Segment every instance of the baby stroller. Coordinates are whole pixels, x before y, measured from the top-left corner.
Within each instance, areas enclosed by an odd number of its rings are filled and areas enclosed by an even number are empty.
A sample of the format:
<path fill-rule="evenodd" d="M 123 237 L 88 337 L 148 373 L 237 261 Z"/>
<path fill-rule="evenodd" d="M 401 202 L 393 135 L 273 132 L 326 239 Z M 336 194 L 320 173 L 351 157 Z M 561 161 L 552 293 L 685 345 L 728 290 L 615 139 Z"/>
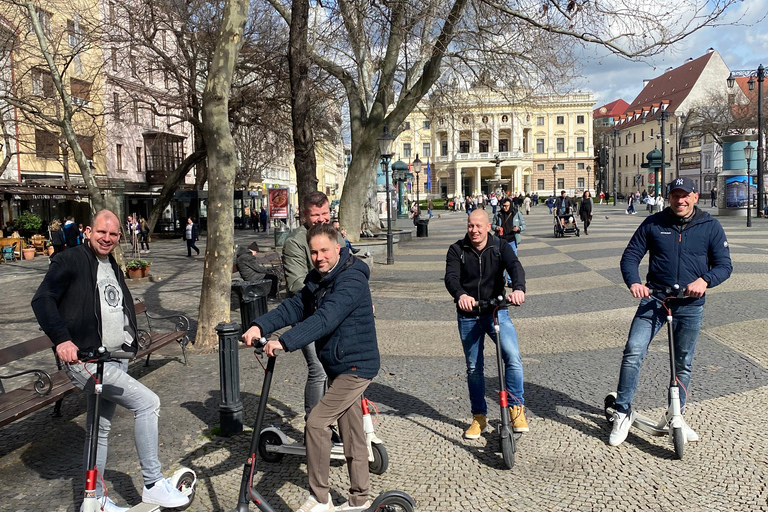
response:
<path fill-rule="evenodd" d="M 578 238 L 580 235 L 580 231 L 576 221 L 577 220 L 572 208 L 568 207 L 564 214 L 557 211 L 553 211 L 554 225 L 554 238 L 563 237 L 567 234 L 575 234 Z M 564 220 L 564 226 L 561 220 Z"/>

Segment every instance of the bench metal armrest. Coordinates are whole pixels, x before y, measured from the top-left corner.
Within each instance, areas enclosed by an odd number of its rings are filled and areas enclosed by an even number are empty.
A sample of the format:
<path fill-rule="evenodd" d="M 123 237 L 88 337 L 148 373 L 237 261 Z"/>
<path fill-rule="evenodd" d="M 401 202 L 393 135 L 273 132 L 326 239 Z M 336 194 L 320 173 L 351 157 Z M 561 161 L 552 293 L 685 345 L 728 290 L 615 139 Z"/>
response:
<path fill-rule="evenodd" d="M 184 315 L 180 314 L 176 314 L 165 316 L 158 316 L 152 315 L 147 312 L 146 314 L 150 328 L 151 333 L 151 321 L 154 320 L 172 319 L 175 320 L 175 331 L 188 332 L 190 327 L 190 322 L 188 318 Z"/>
<path fill-rule="evenodd" d="M 12 379 L 24 375 L 34 373 L 36 377 L 34 384 L 34 389 L 37 394 L 41 396 L 46 396 L 51 392 L 53 384 L 50 375 L 45 371 L 37 369 L 31 369 L 11 375 L 4 376 L 0 376 L 0 379 Z M 0 385 L 0 392 L 2 392 L 2 385 Z"/>

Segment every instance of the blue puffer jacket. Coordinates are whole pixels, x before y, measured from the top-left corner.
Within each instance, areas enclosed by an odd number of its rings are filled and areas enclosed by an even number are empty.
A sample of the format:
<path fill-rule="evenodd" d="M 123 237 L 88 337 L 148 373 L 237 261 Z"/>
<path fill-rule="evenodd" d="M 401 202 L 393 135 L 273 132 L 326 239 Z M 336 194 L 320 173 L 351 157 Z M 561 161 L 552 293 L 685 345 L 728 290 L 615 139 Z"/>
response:
<path fill-rule="evenodd" d="M 342 247 L 339 262 L 328 275 L 324 276 L 314 269 L 306 276 L 304 288 L 296 295 L 284 301 L 275 309 L 255 320 L 252 325 L 258 325 L 264 336 L 288 325 L 297 324 L 281 336 L 280 340 L 286 351 L 295 351 L 314 341 L 319 358 L 330 379 L 342 374 L 353 374 L 370 380 L 377 375 L 380 365 L 371 294 L 368 282 L 370 271 L 366 264 L 350 254 L 347 248 Z"/>
<path fill-rule="evenodd" d="M 687 222 L 678 217 L 668 208 L 663 211 L 648 217 L 637 229 L 625 250 L 621 259 L 621 270 L 625 284 L 629 287 L 635 283 L 642 283 L 638 267 L 646 252 L 650 252 L 648 273 L 646 279 L 649 286 L 661 288 L 678 285 L 683 289 L 701 277 L 707 282 L 709 289 L 727 280 L 732 271 L 732 266 L 727 239 L 720 223 L 707 213 L 696 208 L 692 217 Z M 688 299 L 690 304 L 695 305 L 704 304 L 704 296 L 699 299 Z"/>

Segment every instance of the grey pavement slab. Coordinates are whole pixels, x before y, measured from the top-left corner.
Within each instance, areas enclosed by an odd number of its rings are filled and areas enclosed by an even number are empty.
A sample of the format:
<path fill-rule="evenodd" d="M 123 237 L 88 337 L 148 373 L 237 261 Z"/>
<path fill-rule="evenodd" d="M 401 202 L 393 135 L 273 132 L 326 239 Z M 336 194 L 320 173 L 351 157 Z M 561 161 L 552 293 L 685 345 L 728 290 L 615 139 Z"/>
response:
<path fill-rule="evenodd" d="M 461 237 L 467 220 L 464 213 L 443 212 L 429 223 L 429 236 L 398 246 L 394 265 L 385 265 L 384 255 L 375 255 L 371 281 L 383 367 L 367 394 L 378 406 L 377 434 L 384 440 L 391 460 L 388 472 L 370 477 L 373 493 L 397 487 L 413 495 L 422 511 L 480 510 L 499 511 L 526 509 L 536 511 L 604 510 L 757 511 L 768 509 L 768 476 L 764 405 L 768 400 L 768 349 L 764 343 L 767 326 L 765 301 L 768 296 L 768 220 L 756 219 L 749 230 L 742 219 L 722 218 L 736 261 L 733 278 L 708 294 L 686 415 L 702 441 L 687 445 L 684 461 L 676 461 L 669 441 L 633 431 L 619 448 L 607 446 L 608 428 L 602 409 L 603 396 L 615 389 L 623 346 L 637 301 L 629 295 L 618 271 L 618 260 L 627 241 L 646 214 L 627 216 L 619 206 L 596 205 L 596 220 L 587 236 L 554 239 L 546 207 L 536 207 L 528 217 L 520 257 L 530 279 L 526 304 L 513 312 L 525 368 L 525 397 L 531 431 L 519 441 L 515 468 L 505 471 L 498 448 L 497 374 L 490 342 L 486 344 L 486 389 L 491 427 L 478 441 L 461 438 L 470 418 L 463 357 L 456 328 L 455 307 L 442 282 L 446 247 Z M 149 367 L 134 364 L 130 372 L 162 398 L 160 459 L 167 474 L 181 463 L 198 471 L 198 493 L 190 511 L 218 511 L 233 508 L 249 441 L 247 434 L 224 438 L 212 434 L 219 421 L 218 354 L 192 354 L 189 368 L 181 364 L 178 348 L 169 346 L 153 357 Z M 77 393 L 65 399 L 63 418 L 50 418 L 50 407 L 0 429 L 0 511 L 74 511 L 80 500 L 80 462 L 84 435 L 85 399 Z M 181 311 L 196 319 L 204 258 L 188 258 L 179 240 L 155 240 L 149 256 L 155 281 L 132 285 L 132 292 L 145 300 L 151 312 Z M 38 332 L 28 304 L 48 265 L 43 257 L 32 261 L 0 265 L 0 347 L 34 336 Z M 290 437 L 299 438 L 303 427 L 303 387 L 306 371 L 302 356 L 292 353 L 279 356 L 266 422 L 280 426 Z M 121 504 L 139 502 L 142 483 L 135 451 L 131 415 L 119 409 L 113 424 L 106 481 L 112 496 Z M 258 461 L 254 484 L 279 512 L 297 509 L 307 494 L 306 464 L 302 458 L 287 456 L 278 465 Z M 653 418 L 662 413 L 668 376 L 667 342 L 663 334 L 654 339 L 642 371 L 635 406 Z M 253 423 L 263 371 L 250 350 L 240 350 L 241 388 L 246 426 Z M 332 463 L 331 482 L 333 502 L 343 502 L 348 481 L 344 464 Z M 272 235 L 236 232 L 237 242 L 272 245 Z M 50 354 L 45 354 L 25 364 L 50 364 Z"/>

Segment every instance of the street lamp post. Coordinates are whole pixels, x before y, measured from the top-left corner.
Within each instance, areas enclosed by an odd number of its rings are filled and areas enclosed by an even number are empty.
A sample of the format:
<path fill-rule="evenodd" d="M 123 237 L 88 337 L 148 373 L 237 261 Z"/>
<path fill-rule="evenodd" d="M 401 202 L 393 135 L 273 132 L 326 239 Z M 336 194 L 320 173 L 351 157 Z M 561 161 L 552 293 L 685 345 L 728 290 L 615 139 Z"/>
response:
<path fill-rule="evenodd" d="M 661 127 L 660 133 L 661 141 L 661 157 L 660 178 L 657 182 L 657 193 L 656 204 L 658 207 L 658 212 L 664 209 L 665 160 L 666 156 L 665 151 L 665 145 L 666 141 L 665 134 L 665 126 L 666 122 L 669 118 L 669 114 L 666 110 L 669 103 L 662 102 L 658 111 L 658 121 Z M 659 200 L 661 201 L 659 205 Z"/>
<path fill-rule="evenodd" d="M 462 202 L 464 201 L 465 193 L 465 187 L 464 182 L 466 174 L 466 170 L 462 169 L 460 172 L 461 176 L 461 188 L 460 192 Z"/>
<path fill-rule="evenodd" d="M 553 165 L 552 169 L 553 173 L 553 197 L 557 197 L 556 188 L 557 183 L 556 182 L 557 165 Z"/>
<path fill-rule="evenodd" d="M 755 82 L 755 78 L 757 78 L 758 88 L 758 103 L 757 107 L 758 121 L 757 163 L 756 167 L 757 171 L 757 186 L 758 190 L 757 207 L 757 214 L 761 217 L 764 206 L 764 175 L 763 132 L 763 84 L 766 74 L 765 69 L 761 63 L 756 70 L 748 70 L 732 71 L 727 81 L 728 88 L 733 88 L 735 83 L 735 78 L 749 76 L 748 86 L 750 91 L 754 90 Z"/>
<path fill-rule="evenodd" d="M 613 166 L 612 189 L 613 206 L 616 206 L 617 184 L 616 151 L 616 139 L 620 132 L 618 129 L 614 128 L 612 131 L 612 145 L 613 153 L 612 160 Z"/>
<path fill-rule="evenodd" d="M 589 181 L 591 170 L 591 166 L 588 165 L 586 169 L 587 171 L 587 185 L 586 190 L 589 191 Z"/>
<path fill-rule="evenodd" d="M 752 147 L 750 142 L 748 142 L 747 146 L 743 147 L 745 158 L 747 162 L 747 177 L 746 181 L 747 201 L 747 227 L 751 227 L 751 204 L 752 200 L 751 196 L 750 177 L 750 165 L 753 154 L 754 148 Z"/>
<path fill-rule="evenodd" d="M 396 139 L 388 131 L 388 126 L 384 125 L 382 134 L 377 140 L 379 143 L 382 169 L 385 175 L 386 196 L 387 208 L 387 258 L 386 265 L 394 264 L 393 251 L 393 239 L 391 221 L 391 207 L 389 163 L 393 155 L 392 149 Z"/>
<path fill-rule="evenodd" d="M 416 218 L 419 218 L 420 214 L 420 207 L 419 184 L 419 178 L 422 166 L 422 162 L 419 158 L 418 152 L 415 159 L 412 163 L 413 170 L 416 176 L 416 185 L 417 201 Z"/>

